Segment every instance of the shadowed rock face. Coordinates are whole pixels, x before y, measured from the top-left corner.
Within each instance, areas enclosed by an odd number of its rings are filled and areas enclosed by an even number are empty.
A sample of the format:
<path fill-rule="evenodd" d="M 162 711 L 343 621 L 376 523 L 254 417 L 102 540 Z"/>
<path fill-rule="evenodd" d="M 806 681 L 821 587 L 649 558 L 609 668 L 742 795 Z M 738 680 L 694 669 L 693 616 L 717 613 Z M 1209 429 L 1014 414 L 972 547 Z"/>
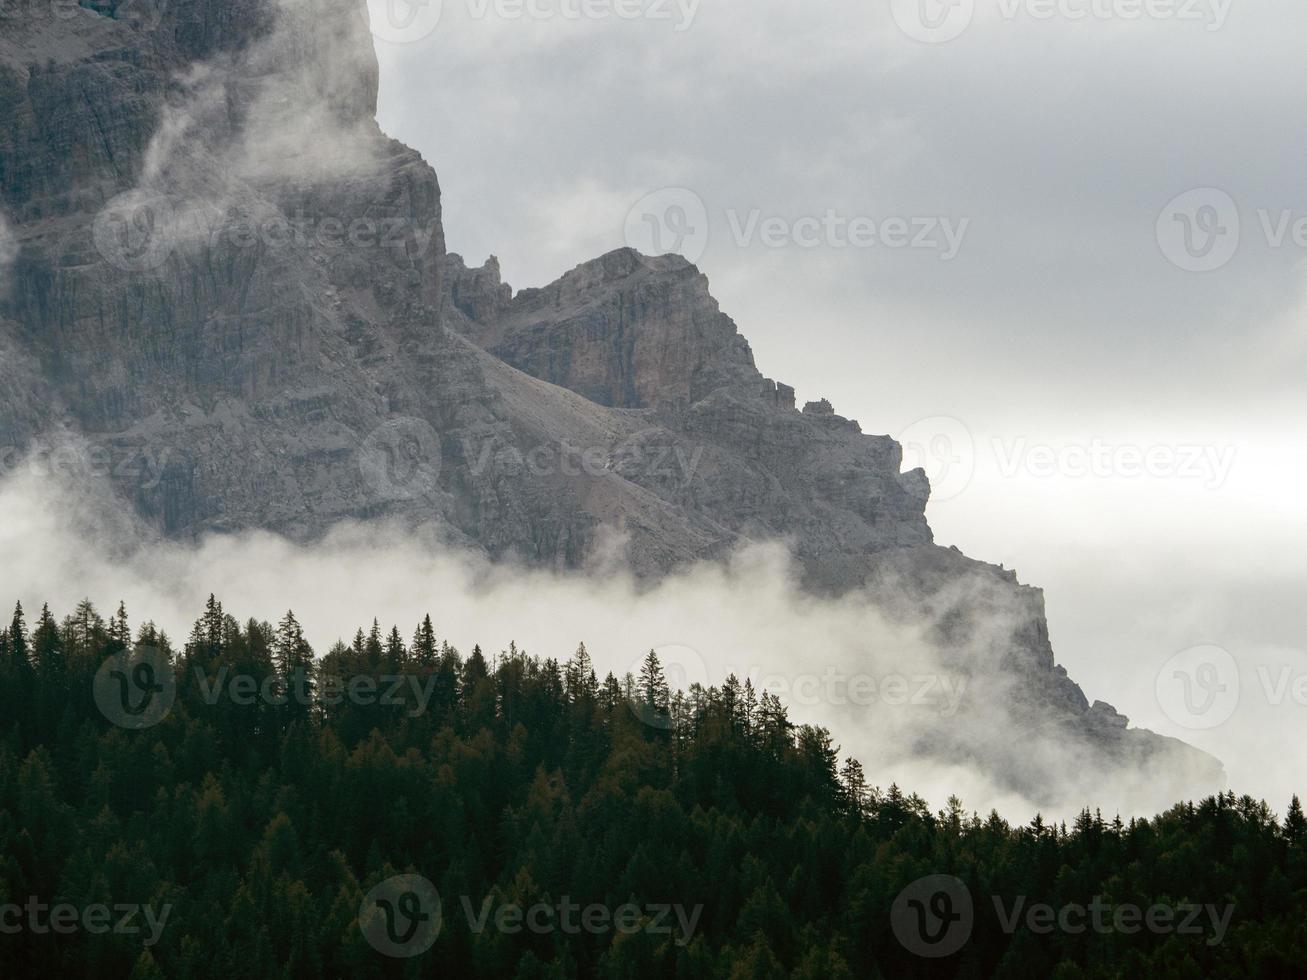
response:
<path fill-rule="evenodd" d="M 863 435 L 857 423 L 833 415 L 816 417 L 795 411 L 792 393 L 758 373 L 749 346 L 709 293 L 707 278 L 680 256 L 646 257 L 625 248 L 580 266 L 550 286 L 513 295 L 500 281 L 496 262 L 471 271 L 453 254 L 446 263 L 449 297 L 443 317 L 448 328 L 522 372 L 573 391 L 628 428 L 620 444 L 602 447 L 601 488 L 615 479 L 635 484 L 668 505 L 702 520 L 713 540 L 709 549 L 688 541 L 643 541 L 642 514 L 621 515 L 633 539 L 630 553 L 640 569 L 653 574 L 685 559 L 709 557 L 746 540 L 787 539 L 805 567 L 810 584 L 834 591 L 850 587 L 850 567 L 871 568 L 876 553 L 932 543 L 923 512 L 929 489 L 922 472 L 901 474 L 902 448 L 889 437 Z M 646 563 L 648 548 L 672 558 Z"/>
<path fill-rule="evenodd" d="M 511 299 L 498 282 L 497 263 L 467 273 L 456 265 L 453 305 L 467 316 L 467 331 L 478 345 L 527 373 L 577 392 L 598 404 L 621 408 L 652 408 L 665 402 L 686 407 L 730 387 L 752 397 L 761 393 L 761 380 L 748 345 L 708 292 L 706 278 L 680 256 L 644 257 L 630 250 L 619 250 L 581 266 L 548 287 L 523 291 Z M 468 280 L 468 287 L 459 289 L 458 280 Z"/>
<path fill-rule="evenodd" d="M 496 558 L 578 570 L 618 537 L 630 568 L 651 579 L 692 561 L 720 558 L 745 541 L 784 540 L 813 591 L 863 594 L 905 621 L 926 621 L 957 668 L 974 674 L 1036 740 L 1095 767 L 1135 769 L 1168 797 L 1212 789 L 1220 774 L 1213 760 L 1173 741 L 1126 728 L 1110 706 L 1090 703 L 1054 661 L 1040 594 L 1005 571 L 935 546 L 923 512 L 930 488 L 922 471 L 902 473 L 902 447 L 886 436 L 868 435 L 822 400 L 796 410 L 793 389 L 762 376 L 744 339 L 710 294 L 706 278 L 684 259 L 619 250 L 578 267 L 547 288 L 512 293 L 493 260 L 476 270 L 445 250 L 436 176 L 418 154 L 381 134 L 374 120 L 378 72 L 364 16 L 351 0 L 200 0 L 181 5 L 93 3 L 70 18 L 0 18 L 0 261 L 14 254 L 0 278 L 0 444 L 19 448 L 59 431 L 87 439 L 114 458 L 141 452 L 160 462 L 157 481 L 117 473 L 117 491 L 167 536 L 259 528 L 312 539 L 343 518 L 399 517 Z M 922 733 L 923 749 L 991 765 L 1036 799 L 1055 777 L 1056 760 L 965 731 Z"/>

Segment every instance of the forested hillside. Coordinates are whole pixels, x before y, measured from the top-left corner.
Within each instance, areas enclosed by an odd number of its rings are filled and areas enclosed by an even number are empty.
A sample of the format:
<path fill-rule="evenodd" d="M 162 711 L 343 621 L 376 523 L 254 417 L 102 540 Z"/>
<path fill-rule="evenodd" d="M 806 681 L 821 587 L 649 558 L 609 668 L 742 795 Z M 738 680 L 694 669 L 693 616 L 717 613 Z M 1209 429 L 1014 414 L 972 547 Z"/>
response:
<path fill-rule="evenodd" d="M 1262 803 L 1229 794 L 1137 822 L 1086 811 L 1071 827 L 974 815 L 955 799 L 939 812 L 895 787 L 874 789 L 824 730 L 792 724 L 779 700 L 731 677 L 712 689 L 671 692 L 652 653 L 635 677 L 598 679 L 583 645 L 565 663 L 512 649 L 493 655 L 451 648 L 427 618 L 411 637 L 376 625 L 316 657 L 291 613 L 279 624 L 236 621 L 212 598 L 185 643 L 175 643 L 149 623 L 133 630 L 124 609 L 104 620 L 87 601 L 61 621 L 44 609 L 29 621 L 20 607 L 0 637 L 0 953 L 5 977 L 651 977 L 702 978 L 1300 976 L 1307 948 L 1307 824 L 1295 800 L 1282 821 Z"/>

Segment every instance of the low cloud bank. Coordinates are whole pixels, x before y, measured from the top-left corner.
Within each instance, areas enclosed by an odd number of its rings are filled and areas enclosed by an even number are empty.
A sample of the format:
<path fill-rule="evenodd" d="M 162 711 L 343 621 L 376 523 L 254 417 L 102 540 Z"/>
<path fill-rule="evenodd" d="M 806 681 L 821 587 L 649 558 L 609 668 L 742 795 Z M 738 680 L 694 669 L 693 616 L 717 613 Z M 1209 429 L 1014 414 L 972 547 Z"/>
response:
<path fill-rule="evenodd" d="M 429 611 L 439 634 L 465 653 L 479 643 L 490 657 L 513 642 L 533 655 L 566 660 L 584 641 L 600 675 L 635 673 L 648 650 L 657 649 L 673 686 L 721 684 L 730 673 L 781 696 L 794 722 L 826 725 L 843 751 L 862 760 L 872 784 L 896 783 L 940 808 L 951 793 L 982 814 L 992 808 L 1022 823 L 1042 809 L 1046 816 L 1069 817 L 1083 804 L 1109 812 L 1148 814 L 1166 802 L 1140 795 L 1137 782 L 1087 777 L 1085 761 L 1013 725 L 1011 680 L 988 671 L 959 672 L 958 661 L 979 656 L 992 637 L 978 638 L 975 651 L 953 652 L 947 664 L 927 638 L 932 623 L 894 620 L 864 598 L 819 599 L 800 592 L 789 556 L 777 545 L 744 548 L 724 563 L 692 567 L 650 587 L 609 564 L 600 574 L 562 573 L 498 565 L 396 527 L 344 524 L 316 544 L 299 544 L 263 531 L 211 537 L 192 543 L 166 542 L 139 525 L 94 477 L 82 482 L 31 465 L 14 467 L 0 485 L 0 601 L 21 600 L 32 616 L 45 601 L 59 617 L 87 596 L 106 614 L 124 600 L 134 627 L 150 618 L 179 644 L 213 592 L 236 618 L 276 620 L 293 608 L 318 654 L 377 617 L 384 629 L 396 624 L 406 638 Z M 1064 775 L 1066 784 L 1034 799 L 1015 790 L 1011 766 Z M 976 764 L 941 746 L 975 746 L 993 764 Z M 994 629 L 1008 629 L 998 609 Z"/>

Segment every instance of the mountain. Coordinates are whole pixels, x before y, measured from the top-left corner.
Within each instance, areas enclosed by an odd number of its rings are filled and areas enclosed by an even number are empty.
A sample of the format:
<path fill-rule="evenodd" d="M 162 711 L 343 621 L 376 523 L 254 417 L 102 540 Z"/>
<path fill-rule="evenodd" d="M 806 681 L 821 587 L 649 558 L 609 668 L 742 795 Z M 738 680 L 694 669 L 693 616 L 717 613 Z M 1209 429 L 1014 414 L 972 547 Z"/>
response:
<path fill-rule="evenodd" d="M 579 266 L 548 287 L 513 292 L 493 259 L 477 269 L 445 250 L 437 176 L 416 152 L 385 136 L 375 122 L 378 73 L 364 8 L 354 0 L 199 0 L 186 4 L 85 0 L 77 9 L 28 11 L 0 21 L 0 252 L 9 262 L 0 290 L 0 443 L 21 449 L 49 439 L 73 439 L 107 461 L 152 459 L 158 467 L 110 466 L 116 492 L 164 535 L 180 538 L 259 527 L 310 541 L 343 519 L 396 519 L 496 559 L 577 571 L 615 555 L 649 581 L 694 562 L 721 559 L 746 542 L 783 540 L 813 593 L 857 596 L 905 622 L 923 622 L 946 663 L 975 679 L 971 694 L 1012 724 L 991 726 L 988 711 L 913 735 L 920 752 L 977 763 L 1036 800 L 1093 791 L 1104 774 L 1131 780 L 1164 801 L 1213 789 L 1222 779 L 1216 761 L 1178 742 L 1133 728 L 1108 704 L 1090 701 L 1053 658 L 1041 593 L 1006 571 L 936 545 L 924 515 L 930 485 L 921 470 L 902 473 L 902 447 L 815 401 L 797 409 L 793 388 L 760 374 L 748 344 L 711 296 L 706 277 L 684 259 L 619 250 Z"/>

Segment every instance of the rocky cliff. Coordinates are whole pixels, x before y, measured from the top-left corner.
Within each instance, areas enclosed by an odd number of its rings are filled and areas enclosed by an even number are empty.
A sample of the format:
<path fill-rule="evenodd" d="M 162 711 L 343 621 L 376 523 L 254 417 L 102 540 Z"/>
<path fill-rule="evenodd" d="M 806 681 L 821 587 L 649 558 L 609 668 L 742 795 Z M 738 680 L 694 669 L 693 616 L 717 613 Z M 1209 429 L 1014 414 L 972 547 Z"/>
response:
<path fill-rule="evenodd" d="M 1038 795 L 1070 751 L 1094 767 L 1134 770 L 1142 781 L 1174 780 L 1174 795 L 1202 790 L 1220 775 L 1210 759 L 1169 740 L 1131 729 L 1108 705 L 1093 704 L 1054 662 L 1040 594 L 1005 571 L 935 546 L 923 512 L 930 489 L 921 471 L 903 472 L 901 447 L 816 401 L 798 410 L 792 389 L 759 373 L 748 344 L 711 296 L 705 276 L 683 259 L 620 250 L 580 266 L 546 288 L 513 293 L 493 260 L 477 270 L 445 251 L 436 175 L 416 153 L 381 134 L 374 120 L 378 74 L 364 14 L 355 0 L 196 0 L 187 4 L 85 2 L 79 7 L 0 18 L 0 286 L 0 444 L 22 448 L 54 433 L 71 433 L 113 461 L 147 453 L 160 463 L 153 479 L 114 465 L 117 492 L 165 535 L 180 537 L 258 527 L 310 539 L 343 518 L 397 517 L 499 559 L 578 570 L 617 540 L 634 571 L 652 578 L 690 562 L 721 558 L 746 541 L 784 540 L 813 591 L 860 594 L 902 619 L 927 621 L 944 656 L 986 683 L 1014 720 L 1050 748 L 1047 758 L 966 727 L 921 734 L 929 752 L 993 763 L 1020 789 Z"/>

